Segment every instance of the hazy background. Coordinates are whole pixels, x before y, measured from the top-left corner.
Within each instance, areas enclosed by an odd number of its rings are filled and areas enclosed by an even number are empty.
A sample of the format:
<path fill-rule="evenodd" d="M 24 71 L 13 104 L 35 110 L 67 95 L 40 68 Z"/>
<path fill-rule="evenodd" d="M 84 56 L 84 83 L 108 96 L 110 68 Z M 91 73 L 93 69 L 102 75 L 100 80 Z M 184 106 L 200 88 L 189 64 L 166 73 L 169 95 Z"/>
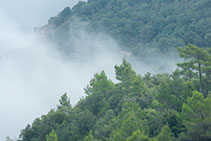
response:
<path fill-rule="evenodd" d="M 0 141 L 5 140 L 5 136 L 17 137 L 23 127 L 24 128 L 27 123 L 31 123 L 35 118 L 46 112 L 51 108 L 55 107 L 59 97 L 65 92 L 72 93 L 77 93 L 71 101 L 77 101 L 82 91 L 81 88 L 76 87 L 76 85 L 86 85 L 87 83 L 89 74 L 85 75 L 77 73 L 75 75 L 70 68 L 79 67 L 79 66 L 73 64 L 68 66 L 61 60 L 57 59 L 56 54 L 47 49 L 47 46 L 41 45 L 34 39 L 32 34 L 34 26 L 40 26 L 46 23 L 49 17 L 56 15 L 65 7 L 74 5 L 79 0 L 58 0 L 54 1 L 48 0 L 43 1 L 39 0 L 0 0 L 0 114 Z M 82 82 L 79 78 L 83 78 Z"/>
<path fill-rule="evenodd" d="M 120 64 L 125 53 L 120 50 L 118 45 L 113 39 L 106 35 L 102 34 L 97 35 L 88 33 L 84 31 L 71 35 L 70 44 L 74 51 L 70 58 L 65 58 L 55 49 L 49 44 L 40 42 L 33 33 L 33 28 L 46 24 L 49 18 L 56 15 L 67 6 L 72 6 L 77 3 L 77 0 L 61 0 L 53 1 L 47 0 L 43 1 L 39 0 L 8 0 L 6 1 L 0 0 L 0 114 L 0 141 L 5 140 L 5 136 L 18 137 L 20 130 L 24 128 L 26 124 L 30 123 L 36 118 L 48 112 L 51 108 L 55 108 L 59 98 L 63 93 L 67 92 L 73 106 L 83 95 L 83 89 L 88 83 L 95 73 L 104 69 L 109 78 L 114 78 L 114 71 L 113 66 L 116 64 Z M 148 71 L 153 73 L 160 72 L 171 72 L 175 67 L 175 56 L 169 58 L 169 55 L 164 55 L 152 49 L 146 57 L 141 61 L 132 57 L 129 59 L 136 71 L 143 74 Z"/>
<path fill-rule="evenodd" d="M 53 0 L 55 1 L 49 0 L 0 0 L 0 13 L 3 14 L 7 15 L 5 16 L 15 21 L 15 24 L 18 25 L 19 28 L 21 28 L 26 31 L 27 30 L 28 30 L 32 31 L 34 27 L 40 26 L 45 24 L 50 17 L 53 16 L 57 15 L 61 10 L 68 6 L 72 7 L 72 6 L 76 4 L 79 0 Z"/>

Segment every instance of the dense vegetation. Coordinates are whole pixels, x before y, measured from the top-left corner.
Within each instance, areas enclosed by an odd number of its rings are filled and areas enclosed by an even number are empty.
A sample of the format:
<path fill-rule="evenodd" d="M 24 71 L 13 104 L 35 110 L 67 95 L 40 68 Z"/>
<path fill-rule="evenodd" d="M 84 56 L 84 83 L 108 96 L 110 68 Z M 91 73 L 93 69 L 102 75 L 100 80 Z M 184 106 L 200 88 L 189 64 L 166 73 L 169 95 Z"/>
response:
<path fill-rule="evenodd" d="M 67 7 L 55 17 L 50 18 L 47 25 L 41 28 L 40 31 L 53 41 L 55 41 L 61 46 L 65 48 L 70 48 L 69 44 L 67 43 L 69 36 L 77 23 L 76 21 L 86 22 L 87 24 L 86 30 L 93 32 L 104 32 L 116 39 L 123 48 L 128 49 L 138 56 L 144 48 L 158 48 L 162 51 L 166 51 L 170 48 L 174 48 L 180 46 L 185 46 L 189 43 L 195 44 L 199 47 L 211 47 L 211 0 L 175 0 L 177 1 L 169 0 L 98 0 L 88 0 L 88 2 L 80 2 L 71 9 Z"/>
<path fill-rule="evenodd" d="M 50 18 L 47 25 L 37 29 L 38 32 L 57 44 L 66 52 L 71 51 L 69 40 L 71 34 L 81 29 L 95 33 L 103 32 L 114 38 L 124 49 L 132 51 L 134 55 L 140 55 L 143 49 L 148 48 L 158 48 L 164 52 L 176 47 L 183 46 L 178 48 L 180 57 L 184 59 L 184 62 L 177 64 L 178 68 L 170 74 L 157 74 L 153 75 L 149 73 L 142 76 L 134 71 L 129 63 L 124 59 L 121 65 L 115 65 L 117 84 L 108 79 L 104 71 L 97 73 L 84 90 L 87 95 L 79 101 L 75 107 L 71 107 L 70 100 L 66 94 L 62 95 L 56 109 L 52 109 L 49 113 L 38 118 L 30 125 L 28 125 L 21 131 L 20 140 L 25 141 L 122 141 L 172 141 L 176 140 L 183 141 L 211 141 L 211 39 L 211 0 L 137 0 L 89 0 L 86 2 L 80 2 L 71 9 L 67 7 L 55 17 Z"/>
<path fill-rule="evenodd" d="M 120 66 L 115 65 L 116 78 L 119 83 L 115 83 L 108 79 L 104 71 L 94 75 L 94 77 L 85 89 L 86 97 L 80 100 L 76 106 L 72 107 L 69 99 L 66 94 L 62 95 L 56 109 L 51 110 L 48 114 L 36 119 L 31 125 L 27 125 L 21 132 L 20 137 L 22 141 L 81 141 L 146 141 L 171 141 L 175 140 L 188 141 L 211 141 L 211 49 L 203 48 L 199 48 L 190 43 L 186 48 L 179 48 L 180 57 L 184 58 L 184 63 L 178 64 L 178 68 L 172 74 L 160 74 L 152 75 L 148 72 L 143 76 L 139 75 L 132 69 L 130 64 L 125 59 Z"/>

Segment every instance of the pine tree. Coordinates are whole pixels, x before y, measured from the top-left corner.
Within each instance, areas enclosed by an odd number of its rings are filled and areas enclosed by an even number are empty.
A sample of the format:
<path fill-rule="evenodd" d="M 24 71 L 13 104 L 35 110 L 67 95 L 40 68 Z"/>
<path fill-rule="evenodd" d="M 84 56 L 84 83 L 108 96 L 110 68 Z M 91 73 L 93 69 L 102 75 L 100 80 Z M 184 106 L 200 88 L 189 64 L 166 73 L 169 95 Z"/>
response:
<path fill-rule="evenodd" d="M 203 82 L 203 76 L 204 72 L 202 71 L 205 66 L 207 60 L 209 56 L 208 52 L 205 49 L 201 48 L 198 47 L 192 44 L 187 44 L 189 45 L 184 48 L 180 47 L 178 49 L 180 57 L 184 58 L 186 62 L 182 64 L 178 64 L 178 66 L 183 68 L 184 70 L 186 69 L 191 70 L 196 70 L 198 73 L 198 75 L 200 83 L 200 91 L 206 98 L 206 95 Z"/>

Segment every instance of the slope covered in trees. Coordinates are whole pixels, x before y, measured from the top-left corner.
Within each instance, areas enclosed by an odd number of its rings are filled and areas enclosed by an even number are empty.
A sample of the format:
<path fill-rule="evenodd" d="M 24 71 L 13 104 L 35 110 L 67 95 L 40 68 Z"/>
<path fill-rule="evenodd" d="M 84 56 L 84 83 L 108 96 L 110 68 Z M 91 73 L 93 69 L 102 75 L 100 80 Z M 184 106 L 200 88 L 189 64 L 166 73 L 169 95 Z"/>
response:
<path fill-rule="evenodd" d="M 116 65 L 115 68 L 117 84 L 108 79 L 104 71 L 100 73 L 95 74 L 85 89 L 86 97 L 80 100 L 76 106 L 72 107 L 69 99 L 66 94 L 62 96 L 56 109 L 51 110 L 48 114 L 36 119 L 31 125 L 27 125 L 21 132 L 20 137 L 22 141 L 72 141 L 151 141 L 171 141 L 178 140 L 185 141 L 189 140 L 194 141 L 211 141 L 211 84 L 210 80 L 211 74 L 211 50 L 198 48 L 194 45 L 190 44 L 185 48 L 179 48 L 180 56 L 184 58 L 186 62 L 178 64 L 178 68 L 172 74 L 161 74 L 151 75 L 149 72 L 142 76 L 136 73 L 125 59 L 120 66 Z M 200 67 L 194 67 L 200 65 Z"/>
<path fill-rule="evenodd" d="M 169 0 L 97 0 L 88 0 L 88 2 L 80 2 L 71 9 L 67 7 L 56 16 L 49 19 L 48 24 L 40 29 L 40 31 L 53 41 L 57 41 L 58 44 L 64 47 L 69 47 L 67 43 L 69 36 L 69 34 L 74 28 L 75 21 L 81 21 L 86 23 L 86 30 L 93 32 L 104 32 L 116 39 L 123 48 L 128 49 L 137 55 L 145 48 L 158 48 L 163 51 L 166 51 L 170 48 L 174 48 L 180 46 L 185 46 L 189 43 L 195 44 L 199 47 L 211 47 L 211 0 L 179 0 L 175 1 Z"/>
<path fill-rule="evenodd" d="M 131 51 L 135 55 L 140 55 L 144 48 L 158 48 L 164 52 L 179 46 L 187 46 L 178 48 L 180 57 L 184 59 L 184 62 L 177 64 L 178 68 L 170 74 L 154 74 L 147 73 L 143 76 L 135 72 L 127 61 L 123 60 L 122 65 L 115 65 L 115 69 L 117 84 L 108 79 L 104 71 L 100 73 L 95 74 L 85 89 L 86 96 L 79 101 L 76 106 L 72 107 L 69 99 L 66 94 L 61 97 L 57 108 L 53 109 L 47 114 L 35 119 L 31 125 L 27 125 L 20 133 L 20 140 L 25 141 L 49 141 L 53 140 L 66 141 L 143 141 L 172 141 L 176 140 L 183 141 L 211 141 L 211 48 L 211 0 L 178 0 L 176 1 L 168 0 L 89 0 L 86 2 L 80 2 L 71 9 L 67 7 L 55 17 L 49 19 L 48 24 L 35 30 L 57 44 L 66 51 L 71 51 L 69 42 L 70 34 L 78 31 L 78 27 L 91 33 L 97 33 L 102 32 L 107 34 L 114 38 L 120 44 L 122 48 Z"/>

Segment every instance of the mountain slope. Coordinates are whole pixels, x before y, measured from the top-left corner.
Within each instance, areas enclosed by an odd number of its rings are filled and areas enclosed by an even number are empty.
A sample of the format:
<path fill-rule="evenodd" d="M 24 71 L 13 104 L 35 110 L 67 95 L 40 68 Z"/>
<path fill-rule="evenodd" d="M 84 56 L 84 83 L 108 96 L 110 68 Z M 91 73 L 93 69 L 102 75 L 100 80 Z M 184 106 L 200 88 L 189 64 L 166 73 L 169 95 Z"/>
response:
<path fill-rule="evenodd" d="M 167 1 L 159 0 L 88 0 L 88 2 L 80 2 L 71 9 L 67 7 L 55 17 L 50 18 L 47 25 L 42 27 L 40 31 L 45 31 L 44 35 L 54 41 L 57 40 L 57 44 L 64 46 L 64 42 L 68 41 L 68 36 L 70 31 L 70 27 L 76 20 L 76 19 L 86 23 L 86 30 L 93 32 L 103 32 L 111 36 L 118 41 L 118 42 L 124 49 L 128 49 L 135 54 L 139 54 L 143 48 L 158 48 L 163 51 L 166 51 L 170 48 L 187 45 L 188 43 L 192 43 L 200 47 L 211 47 L 211 0 L 178 0 L 180 1 L 165 0 Z"/>

